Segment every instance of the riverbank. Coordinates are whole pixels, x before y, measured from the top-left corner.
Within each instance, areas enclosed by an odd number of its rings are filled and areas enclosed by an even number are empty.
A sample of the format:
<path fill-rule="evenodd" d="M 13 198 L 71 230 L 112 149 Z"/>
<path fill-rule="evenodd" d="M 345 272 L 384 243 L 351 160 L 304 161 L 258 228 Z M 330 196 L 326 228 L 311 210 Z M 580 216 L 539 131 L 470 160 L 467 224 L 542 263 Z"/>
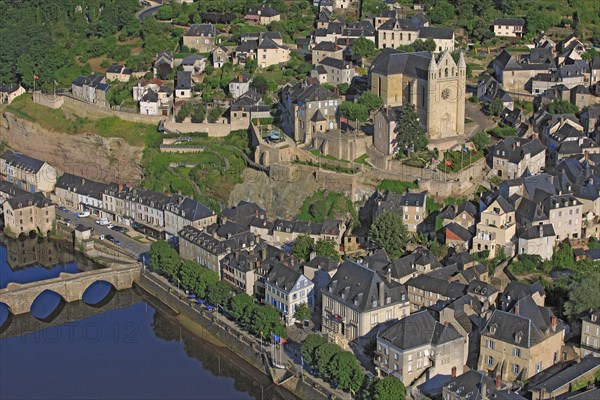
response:
<path fill-rule="evenodd" d="M 251 336 L 245 332 L 235 331 L 218 319 L 215 314 L 206 312 L 191 305 L 190 300 L 178 298 L 172 288 L 151 273 L 143 272 L 136 284 L 151 297 L 161 302 L 163 310 L 166 307 L 176 320 L 186 329 L 205 340 L 210 340 L 214 342 L 216 351 L 224 351 L 224 347 L 259 373 L 269 376 L 263 363 L 262 353 L 268 351 Z M 310 384 L 293 375 L 278 387 L 285 392 L 286 398 L 317 399 L 327 399 L 326 395 Z"/>

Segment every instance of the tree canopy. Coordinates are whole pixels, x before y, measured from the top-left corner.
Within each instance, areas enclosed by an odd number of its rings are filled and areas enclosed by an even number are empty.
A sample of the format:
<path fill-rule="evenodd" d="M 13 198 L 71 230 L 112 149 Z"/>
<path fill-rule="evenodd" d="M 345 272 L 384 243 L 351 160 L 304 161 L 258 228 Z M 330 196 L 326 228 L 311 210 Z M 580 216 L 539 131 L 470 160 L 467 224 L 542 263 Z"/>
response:
<path fill-rule="evenodd" d="M 406 104 L 398 111 L 396 116 L 397 128 L 395 141 L 401 149 L 408 148 L 412 145 L 415 151 L 419 151 L 424 149 L 427 147 L 428 141 L 425 130 L 421 126 L 419 122 L 419 117 L 417 113 L 410 104 Z"/>
<path fill-rule="evenodd" d="M 303 342 L 301 346 L 301 353 L 303 358 L 305 362 L 309 364 L 313 364 L 316 360 L 315 355 L 316 349 L 327 342 L 326 338 L 318 334 L 309 334 Z"/>
<path fill-rule="evenodd" d="M 151 265 L 154 270 L 161 272 L 166 275 L 169 279 L 174 280 L 178 278 L 179 268 L 181 261 L 177 251 L 170 247 L 167 242 L 163 240 L 159 240 L 151 245 L 149 253 L 151 261 Z"/>
<path fill-rule="evenodd" d="M 384 212 L 374 221 L 369 231 L 369 240 L 381 248 L 386 250 L 389 256 L 395 259 L 401 256 L 404 250 L 408 237 L 408 231 L 406 226 L 398 214 L 388 212 Z"/>
<path fill-rule="evenodd" d="M 579 110 L 577 106 L 573 104 L 568 101 L 562 100 L 557 99 L 548 105 L 547 109 L 549 113 L 554 114 L 564 114 L 577 113 Z"/>
<path fill-rule="evenodd" d="M 590 310 L 600 307 L 600 274 L 595 273 L 580 282 L 575 282 L 569 287 L 568 294 L 568 300 L 565 304 L 565 313 L 571 317 L 575 317 Z"/>
<path fill-rule="evenodd" d="M 298 258 L 305 261 L 309 259 L 310 254 L 313 250 L 314 244 L 314 240 L 307 234 L 302 234 L 296 238 L 293 248 L 293 255 Z"/>
<path fill-rule="evenodd" d="M 389 376 L 375 382 L 374 387 L 374 394 L 376 400 L 404 400 L 406 397 L 406 389 L 402 382 L 396 378 L 391 376 Z"/>
<path fill-rule="evenodd" d="M 343 101 L 340 105 L 338 109 L 340 114 L 347 119 L 356 121 L 361 122 L 366 122 L 369 118 L 369 109 L 366 105 L 352 102 L 348 101 Z"/>
<path fill-rule="evenodd" d="M 352 43 L 352 53 L 362 58 L 374 56 L 376 50 L 375 43 L 361 36 Z"/>

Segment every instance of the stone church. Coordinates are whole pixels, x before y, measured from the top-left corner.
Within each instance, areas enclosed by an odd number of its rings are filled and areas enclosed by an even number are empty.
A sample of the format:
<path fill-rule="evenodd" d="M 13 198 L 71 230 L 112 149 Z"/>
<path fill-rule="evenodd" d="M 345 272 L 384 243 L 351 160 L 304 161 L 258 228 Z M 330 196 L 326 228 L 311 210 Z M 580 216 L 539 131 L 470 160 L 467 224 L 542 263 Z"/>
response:
<path fill-rule="evenodd" d="M 466 75 L 466 65 L 462 51 L 457 64 L 447 50 L 436 58 L 434 54 L 427 52 L 402 53 L 394 49 L 384 49 L 382 53 L 374 60 L 369 72 L 369 83 L 371 92 L 381 97 L 386 107 L 398 107 L 408 103 L 414 106 L 420 117 L 420 122 L 426 131 L 430 140 L 441 139 L 464 134 Z"/>

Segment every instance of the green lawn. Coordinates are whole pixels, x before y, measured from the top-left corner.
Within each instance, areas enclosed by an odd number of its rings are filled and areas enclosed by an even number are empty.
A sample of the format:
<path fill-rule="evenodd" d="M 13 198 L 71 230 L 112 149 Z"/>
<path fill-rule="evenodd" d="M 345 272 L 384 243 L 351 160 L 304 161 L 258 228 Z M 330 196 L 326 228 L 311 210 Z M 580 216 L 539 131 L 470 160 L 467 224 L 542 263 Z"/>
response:
<path fill-rule="evenodd" d="M 45 129 L 68 134 L 78 134 L 87 133 L 96 134 L 105 137 L 120 137 L 133 146 L 144 146 L 146 143 L 154 141 L 160 136 L 154 124 L 146 124 L 127 121 L 122 120 L 117 117 L 109 117 L 93 120 L 78 117 L 74 119 L 67 118 L 61 109 L 53 109 L 34 103 L 29 95 L 25 95 L 18 97 L 5 109 L 18 117 L 38 124 Z"/>
<path fill-rule="evenodd" d="M 400 193 L 400 194 L 405 192 L 409 189 L 417 189 L 418 185 L 414 182 L 407 182 L 395 180 L 388 179 L 384 179 L 381 183 L 377 188 L 379 190 L 389 190 L 395 193 Z"/>

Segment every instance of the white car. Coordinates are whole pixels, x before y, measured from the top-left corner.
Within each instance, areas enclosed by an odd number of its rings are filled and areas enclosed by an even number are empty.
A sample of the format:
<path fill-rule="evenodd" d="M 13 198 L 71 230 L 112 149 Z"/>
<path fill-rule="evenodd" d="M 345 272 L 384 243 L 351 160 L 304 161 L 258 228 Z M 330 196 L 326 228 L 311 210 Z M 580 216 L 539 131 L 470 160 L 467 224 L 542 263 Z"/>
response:
<path fill-rule="evenodd" d="M 105 226 L 110 229 L 111 229 L 115 226 L 111 223 L 110 222 L 109 224 Z"/>
<path fill-rule="evenodd" d="M 79 218 L 88 217 L 90 216 L 90 212 L 89 211 L 86 211 L 78 213 L 78 216 Z"/>
<path fill-rule="evenodd" d="M 105 226 L 109 224 L 111 224 L 110 223 L 107 218 L 101 218 L 96 221 L 96 222 L 98 225 Z"/>

